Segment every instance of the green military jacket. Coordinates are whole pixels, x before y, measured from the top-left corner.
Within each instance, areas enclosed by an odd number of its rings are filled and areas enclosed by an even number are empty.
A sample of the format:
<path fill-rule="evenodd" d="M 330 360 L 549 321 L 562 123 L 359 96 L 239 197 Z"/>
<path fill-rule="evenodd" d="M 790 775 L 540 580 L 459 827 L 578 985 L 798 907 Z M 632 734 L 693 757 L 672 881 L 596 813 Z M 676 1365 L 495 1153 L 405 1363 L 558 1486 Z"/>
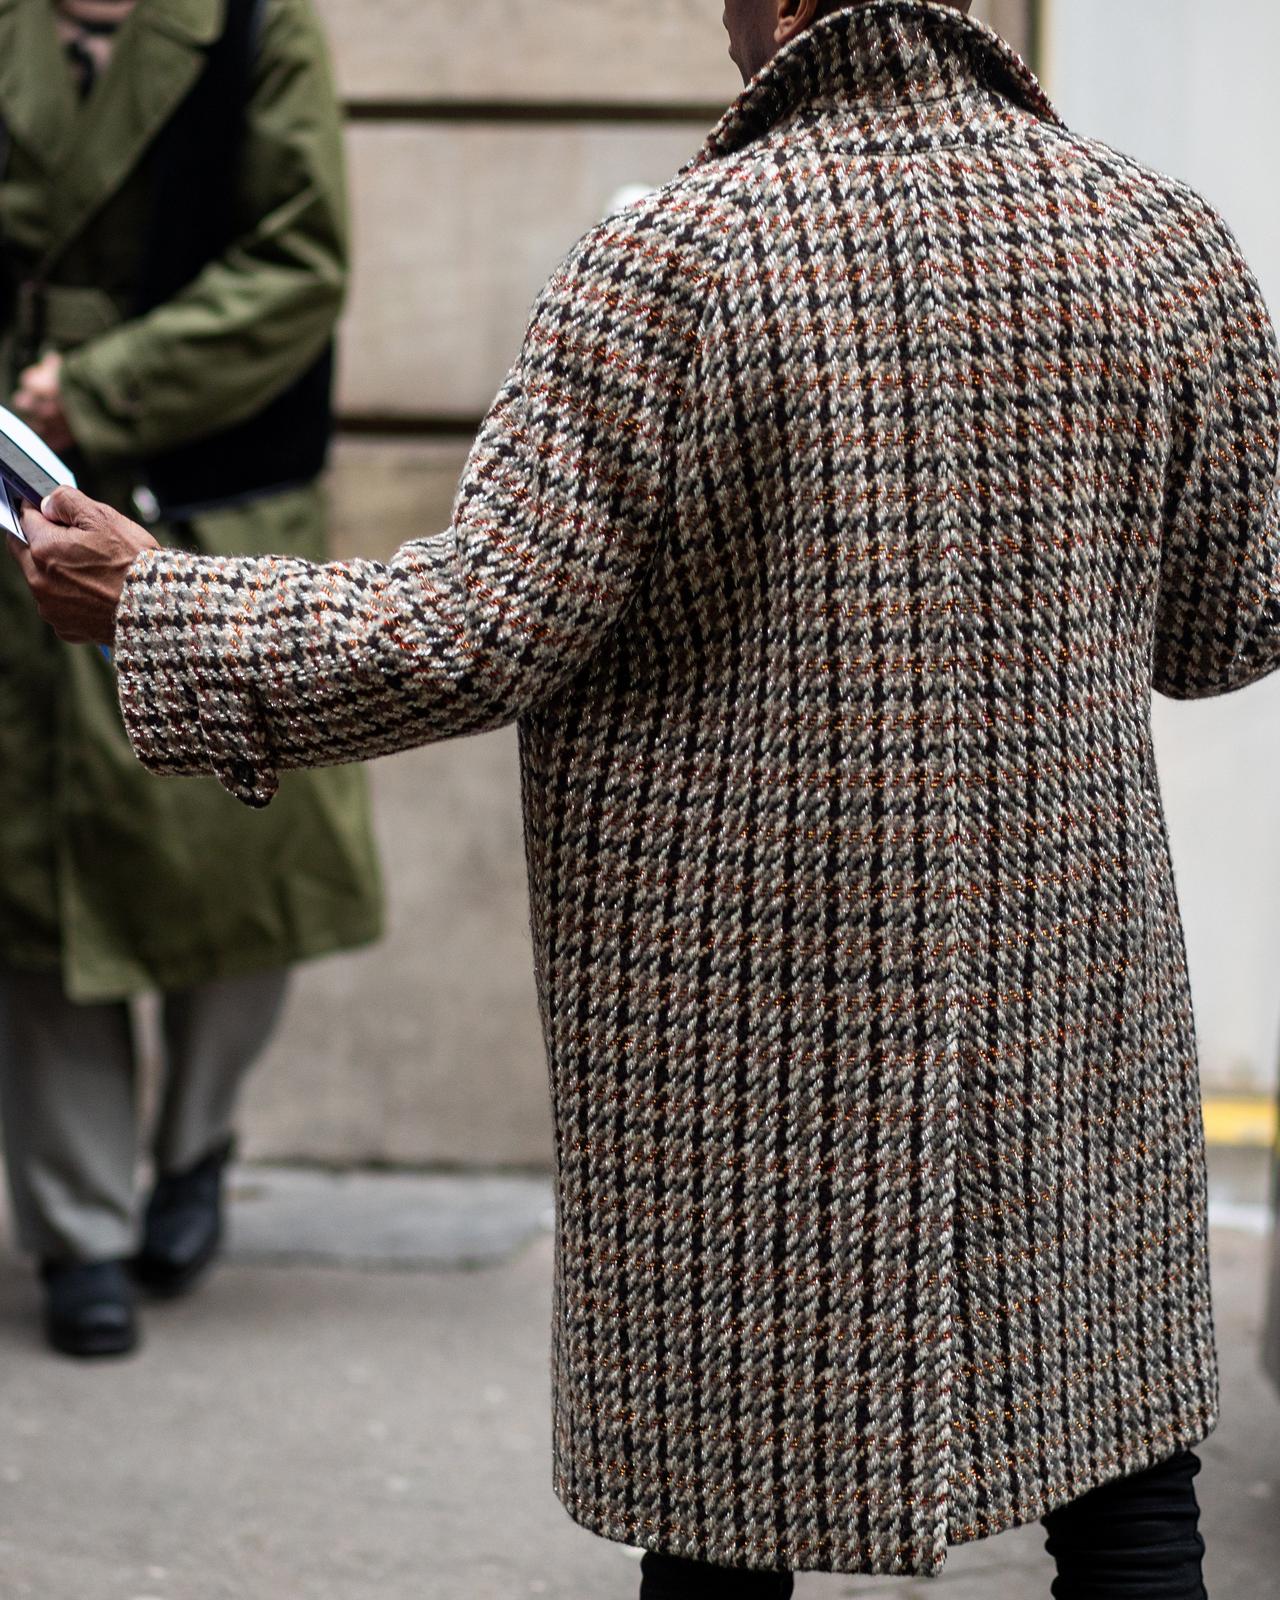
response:
<path fill-rule="evenodd" d="M 231 248 L 176 297 L 144 317 L 134 314 L 151 206 L 147 151 L 201 73 L 206 49 L 222 34 L 225 0 L 141 0 L 121 30 L 109 69 L 81 104 L 55 33 L 50 0 L 0 0 L 0 258 L 13 292 L 3 313 L 0 375 L 7 396 L 22 365 L 51 347 L 65 352 L 64 403 L 77 443 L 81 487 L 130 511 L 142 460 L 255 415 L 313 361 L 331 337 L 346 278 L 346 228 L 339 117 L 322 38 L 308 0 L 265 0 L 237 192 L 244 229 Z M 23 970 L 60 970 L 69 995 L 84 1000 L 119 998 L 149 987 L 168 989 L 295 961 L 372 939 L 380 932 L 381 902 L 364 775 L 355 767 L 294 777 L 270 814 L 250 815 L 210 780 L 156 780 L 134 760 L 120 722 L 112 669 L 94 649 L 61 645 L 39 621 L 12 562 L 0 562 L 0 959 Z M 325 554 L 322 489 L 309 484 L 152 529 L 162 541 L 210 553 Z M 36 329 L 23 283 L 43 278 Z"/>

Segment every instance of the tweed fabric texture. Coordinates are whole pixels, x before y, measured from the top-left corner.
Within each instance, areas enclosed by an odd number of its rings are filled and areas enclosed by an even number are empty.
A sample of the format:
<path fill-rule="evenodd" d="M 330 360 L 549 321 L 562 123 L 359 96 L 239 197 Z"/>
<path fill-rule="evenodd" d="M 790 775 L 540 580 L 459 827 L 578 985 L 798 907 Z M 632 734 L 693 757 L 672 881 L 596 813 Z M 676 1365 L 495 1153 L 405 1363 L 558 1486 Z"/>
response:
<path fill-rule="evenodd" d="M 992 34 L 946 7 L 885 0 L 829 18 L 779 54 L 669 188 L 602 224 L 575 249 L 535 307 L 522 353 L 474 449 L 449 530 L 376 565 L 144 557 L 128 579 L 117 636 L 122 706 L 139 754 L 158 772 L 214 771 L 250 804 L 268 801 L 280 767 L 354 759 L 520 719 L 535 956 L 556 1120 L 559 1242 L 555 1292 L 555 1486 L 572 1515 L 608 1537 L 724 1565 L 896 1573 L 937 1571 L 949 1546 L 1019 1523 L 1202 1439 L 1217 1409 L 1195 1038 L 1150 730 L 1151 688 L 1188 697 L 1235 689 L 1280 664 L 1277 353 L 1261 296 L 1224 224 L 1194 193 L 1064 129 L 1026 69 Z"/>

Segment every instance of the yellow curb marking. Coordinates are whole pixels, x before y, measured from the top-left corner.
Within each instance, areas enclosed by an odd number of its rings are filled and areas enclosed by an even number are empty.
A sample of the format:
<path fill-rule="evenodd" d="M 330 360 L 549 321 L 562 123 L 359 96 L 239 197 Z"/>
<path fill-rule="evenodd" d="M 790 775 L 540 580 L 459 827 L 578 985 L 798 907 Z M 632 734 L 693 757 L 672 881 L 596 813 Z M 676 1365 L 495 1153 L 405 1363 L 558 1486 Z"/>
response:
<path fill-rule="evenodd" d="M 1275 1099 L 1259 1096 L 1213 1096 L 1205 1098 L 1204 1117 L 1207 1141 L 1212 1145 L 1257 1148 L 1269 1148 L 1275 1146 L 1280 1132 L 1280 1120 Z"/>

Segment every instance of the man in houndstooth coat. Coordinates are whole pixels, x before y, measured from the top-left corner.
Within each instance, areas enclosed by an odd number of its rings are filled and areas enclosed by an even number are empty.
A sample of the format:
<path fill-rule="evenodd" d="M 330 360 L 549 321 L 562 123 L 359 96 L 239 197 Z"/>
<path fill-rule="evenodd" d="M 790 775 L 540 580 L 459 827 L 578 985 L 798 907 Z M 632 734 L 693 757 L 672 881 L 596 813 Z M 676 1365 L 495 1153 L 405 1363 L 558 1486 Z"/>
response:
<path fill-rule="evenodd" d="M 248 804 L 268 804 L 279 773 L 520 722 L 534 943 L 555 1113 L 559 1232 L 554 1351 L 556 1488 L 573 1517 L 607 1537 L 721 1567 L 928 1574 L 954 1544 L 997 1533 L 1173 1458 L 1207 1436 L 1218 1413 L 1196 1056 L 1180 925 L 1152 750 L 1150 697 L 1222 694 L 1280 665 L 1277 351 L 1260 293 L 1223 221 L 1193 192 L 1067 130 L 1017 56 L 955 7 L 902 0 L 843 6 L 776 0 L 783 44 L 673 184 L 599 226 L 575 248 L 536 304 L 522 351 L 470 457 L 450 528 L 381 564 L 213 559 L 145 548 L 144 536 L 69 493 L 27 520 L 34 548 L 22 557 L 45 613 L 66 635 L 114 639 L 123 712 L 140 758 L 157 773 L 213 772 Z"/>

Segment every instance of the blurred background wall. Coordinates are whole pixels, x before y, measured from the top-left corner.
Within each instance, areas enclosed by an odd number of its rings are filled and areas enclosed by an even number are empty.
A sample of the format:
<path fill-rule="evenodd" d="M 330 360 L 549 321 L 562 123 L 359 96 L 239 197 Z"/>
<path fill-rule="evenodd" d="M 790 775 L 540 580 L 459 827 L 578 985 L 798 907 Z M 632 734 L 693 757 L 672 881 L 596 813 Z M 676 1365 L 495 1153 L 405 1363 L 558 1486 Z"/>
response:
<path fill-rule="evenodd" d="M 529 304 L 554 265 L 626 185 L 659 185 L 690 155 L 738 87 L 714 0 L 566 0 L 320 0 L 348 113 L 357 270 L 344 339 L 340 401 L 344 424 L 332 481 L 338 553 L 378 556 L 444 525 L 468 443 L 519 344 Z M 303 972 L 284 1032 L 254 1083 L 246 1128 L 250 1156 L 343 1162 L 544 1167 L 551 1151 L 545 1075 L 531 975 L 514 735 L 505 733 L 396 757 L 373 768 L 391 907 L 391 936 L 378 949 Z M 1280 846 L 1267 847 L 1267 818 L 1277 816 L 1277 697 L 1232 708 L 1180 708 L 1163 741 L 1211 1074 L 1262 1082 L 1280 1026 Z M 1071 115 L 1147 156 L 1231 182 L 1230 117 L 1217 121 L 1224 94 L 1239 100 L 1241 62 L 1218 90 L 1193 31 L 1132 74 L 1115 32 L 1137 53 L 1143 19 L 1193 27 L 1197 8 L 1187 0 L 1063 0 L 1048 9 L 1029 0 L 982 0 L 976 9 L 1025 53 L 1046 53 Z M 1187 127 L 1185 98 L 1209 90 L 1208 129 Z M 1236 209 L 1262 226 L 1267 207 L 1241 182 Z M 1237 7 L 1268 16 L 1271 0 L 1220 0 L 1212 15 Z M 1265 62 L 1260 38 L 1253 90 L 1261 113 Z M 1176 149 L 1158 142 L 1182 129 Z"/>

